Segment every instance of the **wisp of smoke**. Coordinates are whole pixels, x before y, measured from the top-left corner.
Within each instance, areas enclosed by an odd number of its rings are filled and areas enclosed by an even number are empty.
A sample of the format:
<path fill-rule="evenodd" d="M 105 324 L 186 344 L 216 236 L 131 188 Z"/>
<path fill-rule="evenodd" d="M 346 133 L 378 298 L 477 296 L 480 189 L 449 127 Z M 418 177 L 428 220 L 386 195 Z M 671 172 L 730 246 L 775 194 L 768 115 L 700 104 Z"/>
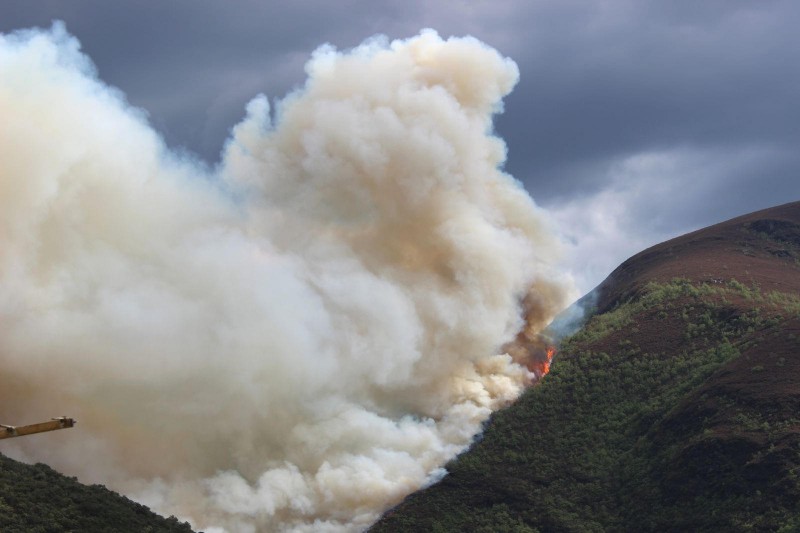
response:
<path fill-rule="evenodd" d="M 543 212 L 515 180 L 498 169 L 506 156 L 503 142 L 492 135 L 492 117 L 519 77 L 515 64 L 473 38 L 443 39 L 429 30 L 402 42 L 373 39 L 346 53 L 324 45 L 307 62 L 308 81 L 271 111 L 266 97 L 255 98 L 225 147 L 220 165 L 212 170 L 168 150 L 140 111 L 130 108 L 118 92 L 102 84 L 76 41 L 58 24 L 49 30 L 27 30 L 0 37 L 0 420 L 19 423 L 62 414 L 78 418 L 78 430 L 6 442 L 2 451 L 19 459 L 45 461 L 88 482 L 101 482 L 206 531 L 349 531 L 363 528 L 407 494 L 443 475 L 442 465 L 469 444 L 491 411 L 514 399 L 533 375 L 500 349 L 523 328 L 542 328 L 566 301 L 565 286 L 553 263 L 557 244 Z"/>

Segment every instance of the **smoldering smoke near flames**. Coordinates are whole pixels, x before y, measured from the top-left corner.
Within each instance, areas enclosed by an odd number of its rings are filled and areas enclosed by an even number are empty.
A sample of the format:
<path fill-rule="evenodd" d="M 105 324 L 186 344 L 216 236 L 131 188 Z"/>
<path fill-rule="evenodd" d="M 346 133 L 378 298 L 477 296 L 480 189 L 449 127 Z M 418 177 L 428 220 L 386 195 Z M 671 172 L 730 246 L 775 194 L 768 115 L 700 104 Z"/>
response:
<path fill-rule="evenodd" d="M 443 40 L 431 30 L 403 42 L 374 39 L 347 53 L 322 46 L 307 63 L 308 82 L 279 104 L 273 125 L 267 99 L 256 97 L 229 140 L 219 166 L 211 170 L 166 149 L 140 112 L 129 108 L 120 94 L 99 82 L 76 40 L 57 24 L 51 29 L 16 32 L 0 39 L 0 419 L 22 422 L 65 413 L 80 419 L 80 428 L 68 434 L 8 442 L 2 452 L 22 459 L 45 461 L 88 482 L 100 482 L 207 531 L 333 531 L 362 529 L 407 494 L 442 474 L 441 465 L 467 446 L 491 411 L 516 397 L 533 375 L 500 349 L 524 328 L 539 329 L 565 304 L 567 285 L 555 272 L 556 241 L 545 217 L 520 185 L 498 169 L 506 156 L 503 141 L 491 135 L 492 117 L 519 77 L 515 64 L 473 38 Z"/>

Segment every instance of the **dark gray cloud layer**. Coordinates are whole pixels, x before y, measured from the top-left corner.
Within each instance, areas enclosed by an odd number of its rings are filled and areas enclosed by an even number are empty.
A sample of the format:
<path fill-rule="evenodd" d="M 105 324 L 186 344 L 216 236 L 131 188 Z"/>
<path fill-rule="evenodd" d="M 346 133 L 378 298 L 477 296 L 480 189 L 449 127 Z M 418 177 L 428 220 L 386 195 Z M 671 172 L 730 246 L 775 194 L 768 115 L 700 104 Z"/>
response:
<path fill-rule="evenodd" d="M 520 1 L 382 1 L 312 2 L 204 1 L 136 2 L 11 0 L 0 4 L 0 32 L 63 20 L 99 68 L 100 78 L 124 91 L 131 103 L 144 109 L 171 146 L 185 148 L 214 163 L 231 127 L 242 117 L 245 103 L 258 93 L 278 98 L 304 81 L 303 66 L 311 51 L 324 42 L 346 49 L 379 32 L 394 38 L 409 36 L 428 26 L 445 35 L 473 34 L 517 61 L 522 81 L 506 102 L 506 113 L 497 120 L 497 129 L 509 145 L 508 171 L 523 182 L 538 202 L 554 210 L 576 243 L 575 258 L 590 273 L 577 276 L 588 285 L 637 248 L 714 221 L 800 197 L 800 111 L 795 99 L 800 92 L 800 3 L 792 1 Z M 585 244 L 595 238 L 595 249 Z M 619 242 L 606 242 L 616 234 Z"/>

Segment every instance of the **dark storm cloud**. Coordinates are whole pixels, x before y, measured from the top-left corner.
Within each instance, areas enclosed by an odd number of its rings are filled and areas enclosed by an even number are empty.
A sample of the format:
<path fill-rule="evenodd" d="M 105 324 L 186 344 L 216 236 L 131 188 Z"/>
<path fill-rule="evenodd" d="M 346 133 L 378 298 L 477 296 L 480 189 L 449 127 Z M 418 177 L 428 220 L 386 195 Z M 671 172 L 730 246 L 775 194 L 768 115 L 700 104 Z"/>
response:
<path fill-rule="evenodd" d="M 345 49 L 378 32 L 399 39 L 431 26 L 445 36 L 471 34 L 516 60 L 522 77 L 495 126 L 510 146 L 507 170 L 524 183 L 539 204 L 564 213 L 581 201 L 582 210 L 569 211 L 580 216 L 612 193 L 614 201 L 639 203 L 620 207 L 615 230 L 640 235 L 617 254 L 635 253 L 636 247 L 738 214 L 800 197 L 800 161 L 795 154 L 800 137 L 800 112 L 795 100 L 800 91 L 800 70 L 798 66 L 800 3 L 792 1 L 512 1 L 256 2 L 187 1 L 123 3 L 84 0 L 70 2 L 16 1 L 0 3 L 0 30 L 48 24 L 61 18 L 97 64 L 103 80 L 122 89 L 134 105 L 144 108 L 172 147 L 183 146 L 214 163 L 230 129 L 242 116 L 245 103 L 259 92 L 277 99 L 304 81 L 303 65 L 315 48 L 326 41 Z M 622 179 L 619 172 L 643 161 L 658 161 L 657 171 L 636 173 L 636 180 Z M 588 232 L 602 222 L 575 221 Z M 657 202 L 638 191 L 659 190 Z M 609 268 L 624 258 L 609 254 Z"/>
<path fill-rule="evenodd" d="M 575 10 L 572 17 L 564 17 L 549 41 L 550 52 L 537 50 L 520 60 L 530 74 L 510 98 L 508 105 L 518 111 L 516 115 L 501 117 L 499 125 L 513 146 L 527 145 L 530 156 L 513 158 L 508 169 L 545 195 L 570 195 L 598 178 L 585 172 L 612 159 L 646 150 L 662 150 L 682 145 L 743 147 L 753 144 L 794 144 L 798 139 L 799 108 L 791 103 L 800 88 L 800 74 L 795 61 L 795 50 L 800 50 L 800 39 L 794 28 L 800 17 L 796 4 L 760 3 L 693 3 L 680 10 L 674 2 L 670 10 L 618 2 L 594 9 Z M 615 10 L 607 6 L 626 6 Z M 523 114 L 528 121 L 517 120 Z"/>

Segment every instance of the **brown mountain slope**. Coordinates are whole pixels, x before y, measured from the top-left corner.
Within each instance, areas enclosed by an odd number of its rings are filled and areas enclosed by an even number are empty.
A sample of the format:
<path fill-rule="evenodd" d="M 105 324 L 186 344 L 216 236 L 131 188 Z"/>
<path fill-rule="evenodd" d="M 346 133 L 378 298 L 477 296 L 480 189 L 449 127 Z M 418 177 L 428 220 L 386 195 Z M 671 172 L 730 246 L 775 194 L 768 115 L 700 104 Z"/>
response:
<path fill-rule="evenodd" d="M 564 342 L 551 374 L 508 409 L 494 415 L 479 443 L 447 466 L 449 473 L 440 483 L 410 496 L 372 528 L 378 531 L 800 531 L 800 201 L 740 217 L 657 245 L 625 261 L 585 302 L 596 299 L 595 312 L 581 330 Z"/>
<path fill-rule="evenodd" d="M 800 202 L 794 202 L 735 218 L 685 235 L 649 248 L 622 263 L 599 287 L 598 312 L 605 312 L 621 300 L 633 297 L 646 283 L 668 281 L 675 278 L 683 278 L 711 283 L 735 279 L 747 285 L 758 284 L 762 291 L 776 291 L 800 292 L 800 256 L 797 252 L 800 247 Z"/>

